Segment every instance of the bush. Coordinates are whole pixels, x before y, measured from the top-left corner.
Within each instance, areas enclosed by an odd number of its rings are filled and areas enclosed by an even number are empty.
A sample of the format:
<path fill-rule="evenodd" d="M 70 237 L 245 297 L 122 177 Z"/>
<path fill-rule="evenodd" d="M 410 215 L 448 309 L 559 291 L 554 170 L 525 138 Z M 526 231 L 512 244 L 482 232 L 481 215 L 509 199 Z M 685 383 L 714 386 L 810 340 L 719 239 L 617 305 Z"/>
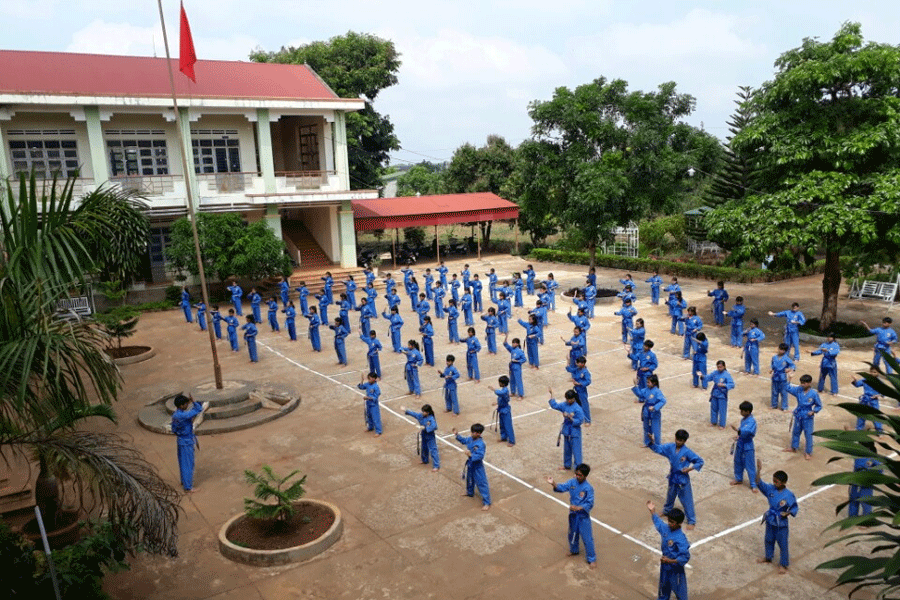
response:
<path fill-rule="evenodd" d="M 639 224 L 639 240 L 650 251 L 672 251 L 685 246 L 686 240 L 685 227 L 687 223 L 683 214 L 664 216 Z"/>
<path fill-rule="evenodd" d="M 421 227 L 407 227 L 403 229 L 404 239 L 409 245 L 416 247 L 424 246 L 426 237 L 425 229 Z"/>
<path fill-rule="evenodd" d="M 181 300 L 181 287 L 176 285 L 170 285 L 165 288 L 165 297 L 167 302 L 171 304 L 179 304 Z"/>
<path fill-rule="evenodd" d="M 833 333 L 837 339 L 844 339 L 863 338 L 871 336 L 867 328 L 857 323 L 849 323 L 834 321 L 829 328 L 828 332 Z M 811 335 L 822 336 L 826 334 L 821 330 L 820 320 L 816 318 L 812 318 L 807 320 L 805 324 L 799 327 L 800 331 Z"/>
<path fill-rule="evenodd" d="M 290 484 L 286 489 L 282 489 L 288 481 L 298 474 L 299 470 L 294 471 L 285 477 L 276 476 L 269 465 L 263 465 L 261 473 L 255 473 L 250 470 L 245 470 L 245 478 L 247 483 L 254 486 L 254 498 L 244 498 L 245 511 L 246 515 L 253 518 L 270 520 L 276 523 L 282 523 L 288 520 L 295 514 L 296 510 L 293 504 L 303 496 L 305 492 L 303 486 L 306 480 L 305 474 L 301 479 Z M 274 498 L 275 503 L 271 504 L 263 502 Z"/>

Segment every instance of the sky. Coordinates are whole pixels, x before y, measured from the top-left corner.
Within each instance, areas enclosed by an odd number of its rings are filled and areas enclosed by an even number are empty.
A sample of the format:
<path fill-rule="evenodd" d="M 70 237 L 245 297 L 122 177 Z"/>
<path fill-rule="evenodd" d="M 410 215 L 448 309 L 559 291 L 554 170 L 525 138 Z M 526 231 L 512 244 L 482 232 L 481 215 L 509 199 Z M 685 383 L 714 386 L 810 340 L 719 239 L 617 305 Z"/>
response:
<path fill-rule="evenodd" d="M 758 86 L 774 76 L 774 61 L 783 52 L 799 46 L 805 37 L 831 38 L 844 21 L 860 21 L 866 40 L 900 45 L 900 3 L 895 0 L 756 0 L 685 1 L 569 0 L 491 0 L 482 3 L 469 0 L 255 0 L 184 0 L 198 59 L 246 60 L 253 49 L 273 50 L 328 38 L 351 31 L 369 33 L 393 41 L 402 58 L 398 84 L 381 92 L 375 101 L 376 110 L 390 117 L 403 149 L 392 153 L 392 164 L 448 160 L 461 144 L 483 145 L 489 134 L 501 135 L 513 146 L 532 135 L 528 103 L 550 99 L 558 86 L 573 88 L 601 77 L 626 80 L 631 90 L 651 91 L 663 82 L 676 81 L 679 92 L 694 95 L 697 108 L 687 120 L 724 140 L 739 85 Z M 156 0 L 0 0 L 0 22 L 4 22 L 3 49 L 165 56 Z M 177 55 L 179 5 L 175 0 L 162 1 L 173 55 Z"/>

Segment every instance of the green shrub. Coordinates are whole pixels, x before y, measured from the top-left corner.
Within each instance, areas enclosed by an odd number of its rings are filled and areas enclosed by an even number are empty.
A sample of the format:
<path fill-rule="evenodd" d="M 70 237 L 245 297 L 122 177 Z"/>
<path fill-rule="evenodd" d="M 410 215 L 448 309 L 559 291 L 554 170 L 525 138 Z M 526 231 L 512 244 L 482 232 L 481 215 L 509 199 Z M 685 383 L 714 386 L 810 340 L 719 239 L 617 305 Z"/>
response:
<path fill-rule="evenodd" d="M 170 285 L 165 288 L 165 295 L 166 301 L 172 304 L 176 304 L 180 303 L 181 297 L 181 287 L 176 285 Z"/>
<path fill-rule="evenodd" d="M 277 523 L 282 523 L 288 520 L 295 514 L 296 510 L 293 504 L 305 494 L 303 486 L 306 480 L 305 474 L 301 479 L 290 484 L 286 489 L 282 489 L 288 481 L 298 474 L 299 470 L 294 471 L 285 477 L 276 476 L 269 465 L 263 465 L 261 473 L 256 473 L 250 470 L 245 470 L 245 478 L 247 483 L 254 486 L 254 498 L 244 498 L 245 511 L 246 515 L 253 518 L 271 520 Z M 263 502 L 274 498 L 275 504 Z"/>
<path fill-rule="evenodd" d="M 685 227 L 687 223 L 683 214 L 664 216 L 639 224 L 639 240 L 650 252 L 657 251 L 671 251 L 685 246 L 686 240 Z"/>
<path fill-rule="evenodd" d="M 424 246 L 426 237 L 425 229 L 422 227 L 407 227 L 403 229 L 404 239 L 410 246 Z"/>
<path fill-rule="evenodd" d="M 836 321 L 831 324 L 827 331 L 834 334 L 836 338 L 841 339 L 863 338 L 871 336 L 867 328 L 857 323 L 849 323 Z M 799 327 L 799 331 L 812 335 L 821 336 L 825 335 L 820 326 L 820 320 L 816 318 L 809 318 L 804 325 Z"/>

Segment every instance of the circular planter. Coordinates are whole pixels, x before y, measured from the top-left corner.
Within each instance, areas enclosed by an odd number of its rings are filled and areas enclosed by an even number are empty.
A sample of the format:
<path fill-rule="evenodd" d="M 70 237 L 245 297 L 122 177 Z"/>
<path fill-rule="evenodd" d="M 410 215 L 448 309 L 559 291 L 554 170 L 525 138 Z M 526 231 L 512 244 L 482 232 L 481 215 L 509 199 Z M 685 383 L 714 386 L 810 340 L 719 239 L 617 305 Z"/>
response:
<path fill-rule="evenodd" d="M 870 336 L 861 338 L 836 338 L 836 342 L 843 348 L 856 348 L 869 347 L 874 346 L 878 336 Z M 801 342 L 819 345 L 828 341 L 827 337 L 808 334 L 801 331 L 798 336 Z"/>
<path fill-rule="evenodd" d="M 325 551 L 339 539 L 342 533 L 343 525 L 341 513 L 337 506 L 321 500 L 309 499 L 303 499 L 296 504 L 314 504 L 331 511 L 334 515 L 334 521 L 329 529 L 318 538 L 303 545 L 274 550 L 261 550 L 243 547 L 229 541 L 228 534 L 238 523 L 247 517 L 243 514 L 235 516 L 223 525 L 219 532 L 219 548 L 222 555 L 231 560 L 253 566 L 274 566 L 306 561 Z"/>
<path fill-rule="evenodd" d="M 595 306 L 615 304 L 621 300 L 614 294 L 608 294 L 596 297 L 594 301 Z M 566 292 L 559 294 L 559 297 L 564 299 L 574 304 L 574 296 Z"/>
<path fill-rule="evenodd" d="M 58 516 L 57 528 L 46 532 L 50 549 L 60 549 L 75 543 L 81 536 L 82 524 L 79 518 L 82 514 L 77 510 L 61 510 Z M 39 527 L 36 518 L 32 518 L 25 525 L 22 532 L 24 537 L 40 548 L 42 543 Z"/>
<path fill-rule="evenodd" d="M 155 356 L 155 349 L 148 346 L 123 346 L 121 350 L 126 351 L 126 355 L 119 358 L 112 357 L 113 362 L 117 365 L 120 366 L 132 364 L 147 360 Z"/>

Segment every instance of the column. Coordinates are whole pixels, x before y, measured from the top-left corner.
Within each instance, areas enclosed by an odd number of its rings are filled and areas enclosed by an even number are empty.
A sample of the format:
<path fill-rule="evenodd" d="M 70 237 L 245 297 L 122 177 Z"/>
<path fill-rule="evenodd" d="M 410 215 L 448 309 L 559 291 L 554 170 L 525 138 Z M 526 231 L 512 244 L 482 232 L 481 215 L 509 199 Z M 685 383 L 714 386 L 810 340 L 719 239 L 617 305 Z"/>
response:
<path fill-rule="evenodd" d="M 269 109 L 259 108 L 257 111 L 257 137 L 259 146 L 258 150 L 260 166 L 264 183 L 265 193 L 275 193 L 276 187 L 274 163 Z"/>
<path fill-rule="evenodd" d="M 9 157 L 7 153 L 7 142 L 4 138 L 2 128 L 0 128 L 0 181 L 5 181 L 12 174 L 12 166 L 9 161 Z M 3 193 L 2 185 L 0 185 L 0 193 Z M 2 122 L 1 118 L 0 122 Z"/>
<path fill-rule="evenodd" d="M 356 250 L 354 224 L 352 205 L 350 200 L 343 200 L 340 208 L 338 212 L 338 221 L 341 253 L 340 260 L 342 268 L 352 268 L 356 267 Z"/>
<path fill-rule="evenodd" d="M 199 191 L 195 174 L 193 154 L 190 127 L 190 112 L 188 107 L 179 107 L 179 120 L 181 128 L 183 144 L 181 151 L 184 158 L 182 164 L 182 168 L 188 170 L 184 175 L 184 181 L 188 194 L 188 198 L 192 198 L 192 204 L 195 211 L 199 211 L 200 205 Z"/>
<path fill-rule="evenodd" d="M 335 169 L 340 181 L 341 190 L 349 190 L 350 186 L 348 152 L 347 145 L 346 122 L 345 114 L 342 112 L 335 112 L 335 120 L 333 126 L 334 152 L 335 160 Z"/>
<path fill-rule="evenodd" d="M 85 106 L 84 111 L 90 154 L 90 159 L 95 185 L 99 186 L 109 180 L 109 171 L 106 158 L 106 152 L 105 143 L 103 137 L 99 108 L 96 106 Z"/>
<path fill-rule="evenodd" d="M 274 232 L 277 239 L 282 239 L 283 237 L 281 225 L 281 217 L 279 207 L 274 204 L 267 204 L 266 206 L 265 221 L 269 228 Z"/>

